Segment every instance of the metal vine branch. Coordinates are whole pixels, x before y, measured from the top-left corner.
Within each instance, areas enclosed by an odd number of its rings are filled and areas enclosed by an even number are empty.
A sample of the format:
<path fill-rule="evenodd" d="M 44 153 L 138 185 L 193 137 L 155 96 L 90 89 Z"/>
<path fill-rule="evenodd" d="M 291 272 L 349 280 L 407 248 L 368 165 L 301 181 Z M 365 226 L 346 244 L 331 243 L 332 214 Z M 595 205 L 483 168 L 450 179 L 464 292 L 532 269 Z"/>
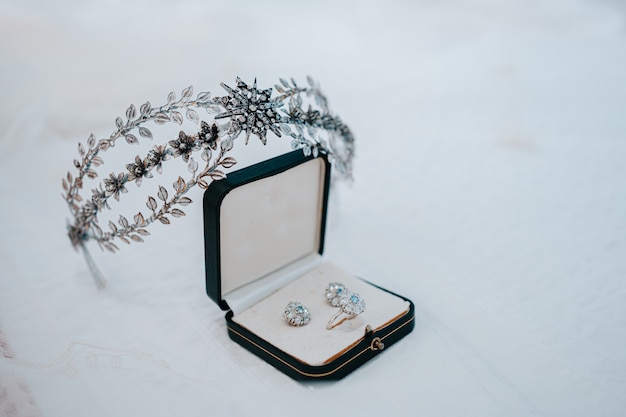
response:
<path fill-rule="evenodd" d="M 236 159 L 229 155 L 239 137 L 244 136 L 246 145 L 253 134 L 266 145 L 268 131 L 279 137 L 290 136 L 292 149 L 302 149 L 306 155 L 325 153 L 341 176 L 350 178 L 354 148 L 354 138 L 349 128 L 335 115 L 330 112 L 326 99 L 313 79 L 307 77 L 307 87 L 300 87 L 292 78 L 290 82 L 283 79 L 272 88 L 258 90 L 256 81 L 250 86 L 237 77 L 235 87 L 220 83 L 228 95 L 212 98 L 210 92 L 201 92 L 193 99 L 193 87 L 184 88 L 179 99 L 173 91 L 167 96 L 167 104 L 154 108 L 149 101 L 137 108 L 131 104 L 124 115 L 115 119 L 116 130 L 107 138 L 98 140 L 92 133 L 84 144 L 78 143 L 79 158 L 73 161 L 78 172 L 73 175 L 70 171 L 62 181 L 64 196 L 73 218 L 68 224 L 68 235 L 74 248 L 81 248 L 99 286 L 104 286 L 104 282 L 85 246 L 86 241 L 95 240 L 101 248 L 114 252 L 119 249 L 115 240 L 127 243 L 140 242 L 150 233 L 145 229 L 154 222 L 170 224 L 171 219 L 185 215 L 181 208 L 193 202 L 185 194 L 196 185 L 206 190 L 210 181 L 225 179 L 227 170 L 236 164 Z M 200 126 L 195 132 L 180 131 L 177 137 L 161 145 L 155 145 L 143 158 L 138 155 L 128 164 L 124 172 L 112 172 L 93 189 L 89 198 L 81 196 L 85 178 L 95 179 L 99 176 L 95 169 L 104 163 L 101 154 L 114 147 L 118 139 L 123 138 L 129 144 L 137 144 L 141 140 L 153 140 L 153 133 L 144 125 L 150 122 L 159 125 L 170 123 L 182 124 L 185 118 Z M 132 221 L 121 215 L 116 223 L 109 221 L 106 227 L 98 223 L 98 215 L 105 210 L 110 210 L 109 201 L 112 196 L 118 202 L 122 194 L 128 193 L 127 185 L 133 182 L 139 187 L 145 179 L 154 178 L 154 172 L 161 175 L 164 162 L 179 158 L 185 162 L 190 175 L 186 180 L 181 176 L 173 183 L 172 192 L 160 184 L 155 196 L 148 196 L 145 210 L 134 215 Z M 207 120 L 200 116 L 200 109 L 205 109 L 209 116 Z M 202 169 L 194 156 L 199 152 L 203 163 Z M 279 94 L 272 98 L 274 90 Z"/>

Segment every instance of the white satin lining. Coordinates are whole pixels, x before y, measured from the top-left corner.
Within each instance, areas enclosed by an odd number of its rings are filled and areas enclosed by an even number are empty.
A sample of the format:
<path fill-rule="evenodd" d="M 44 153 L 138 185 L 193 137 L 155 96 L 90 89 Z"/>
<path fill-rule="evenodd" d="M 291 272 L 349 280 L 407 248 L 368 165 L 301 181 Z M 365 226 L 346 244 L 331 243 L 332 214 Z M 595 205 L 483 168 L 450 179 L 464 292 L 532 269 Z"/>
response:
<path fill-rule="evenodd" d="M 221 287 L 225 299 L 231 299 L 230 293 L 290 265 L 317 254 L 320 242 L 324 181 L 324 160 L 316 158 L 276 175 L 243 185 L 230 191 L 223 200 L 220 211 L 220 237 Z"/>

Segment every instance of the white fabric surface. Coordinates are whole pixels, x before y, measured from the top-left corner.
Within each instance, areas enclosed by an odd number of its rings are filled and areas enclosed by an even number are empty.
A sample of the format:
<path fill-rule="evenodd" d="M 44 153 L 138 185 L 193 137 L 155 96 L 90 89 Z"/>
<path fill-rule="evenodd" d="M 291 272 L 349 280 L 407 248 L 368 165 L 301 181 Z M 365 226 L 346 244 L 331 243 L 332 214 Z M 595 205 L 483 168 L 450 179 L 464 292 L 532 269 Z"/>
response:
<path fill-rule="evenodd" d="M 0 416 L 135 416 L 277 415 L 514 416 L 622 416 L 626 414 L 626 163 L 626 39 L 624 2 L 604 0 L 386 2 L 100 2 L 4 0 L 0 5 L 0 195 Z M 325 255 L 345 269 L 412 299 L 416 305 L 416 329 L 412 334 L 345 379 L 335 383 L 297 383 L 228 340 L 223 314 L 204 294 L 200 190 L 184 217 L 168 227 L 154 226 L 144 244 L 125 247 L 116 255 L 93 252 L 110 285 L 105 291 L 96 290 L 83 259 L 73 251 L 65 234 L 66 207 L 61 194 L 61 179 L 77 155 L 76 144 L 92 132 L 103 138 L 130 103 L 161 103 L 169 92 L 191 85 L 220 95 L 219 82 L 233 83 L 235 75 L 267 87 L 283 76 L 303 80 L 308 73 L 320 81 L 333 109 L 352 127 L 359 140 L 354 185 L 335 187 L 331 202 Z M 254 141 L 237 158 L 259 160 L 277 150 Z"/>

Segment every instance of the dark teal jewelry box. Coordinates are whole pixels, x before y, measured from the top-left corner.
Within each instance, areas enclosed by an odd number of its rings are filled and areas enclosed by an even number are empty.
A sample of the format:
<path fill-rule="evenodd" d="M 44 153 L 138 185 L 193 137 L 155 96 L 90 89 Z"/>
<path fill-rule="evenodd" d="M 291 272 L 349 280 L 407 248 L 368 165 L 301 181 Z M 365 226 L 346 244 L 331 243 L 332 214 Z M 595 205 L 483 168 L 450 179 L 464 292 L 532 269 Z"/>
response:
<path fill-rule="evenodd" d="M 206 277 L 206 291 L 209 297 L 227 312 L 226 319 L 228 334 L 232 340 L 294 379 L 340 379 L 383 351 L 414 329 L 414 304 L 408 299 L 358 278 L 348 278 L 354 292 L 367 293 L 369 298 L 366 311 L 332 330 L 320 330 L 336 310 L 322 300 L 326 284 L 335 280 L 337 268 L 322 261 L 331 166 L 326 157 L 305 156 L 302 151 L 294 151 L 230 173 L 225 179 L 212 182 L 204 194 L 204 222 Z M 311 309 L 313 320 L 304 327 L 292 327 L 281 320 L 282 308 L 290 301 L 301 301 Z"/>

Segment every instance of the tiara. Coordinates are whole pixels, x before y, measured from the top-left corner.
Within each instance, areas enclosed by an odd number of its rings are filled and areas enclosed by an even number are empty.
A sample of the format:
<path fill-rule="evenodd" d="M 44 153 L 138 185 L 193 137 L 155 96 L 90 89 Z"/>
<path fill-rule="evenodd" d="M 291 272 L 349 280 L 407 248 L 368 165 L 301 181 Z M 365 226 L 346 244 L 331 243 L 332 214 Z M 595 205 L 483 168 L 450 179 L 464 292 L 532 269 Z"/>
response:
<path fill-rule="evenodd" d="M 292 149 L 301 149 L 306 156 L 325 154 L 341 177 L 351 178 L 354 138 L 349 128 L 335 115 L 330 112 L 327 100 L 314 80 L 307 76 L 307 86 L 301 87 L 293 80 L 280 79 L 273 88 L 259 89 L 256 81 L 250 86 L 237 77 L 235 87 L 220 83 L 227 95 L 212 98 L 210 92 L 201 92 L 193 99 L 193 86 L 186 87 L 177 98 L 176 92 L 169 92 L 165 106 L 153 107 L 149 101 L 140 106 L 130 105 L 123 116 L 115 119 L 116 128 L 110 136 L 99 140 L 92 133 L 84 143 L 78 143 L 79 158 L 72 161 L 78 172 L 73 175 L 69 170 L 62 182 L 63 194 L 72 216 L 67 225 L 68 236 L 75 250 L 81 249 L 98 287 L 105 287 L 105 282 L 86 246 L 86 242 L 94 239 L 102 249 L 112 252 L 119 250 L 116 242 L 141 242 L 150 234 L 145 228 L 156 222 L 169 225 L 172 219 L 186 215 L 181 208 L 193 202 L 185 194 L 195 186 L 206 189 L 209 183 L 226 177 L 226 172 L 238 162 L 230 154 L 238 138 L 245 137 L 245 144 L 255 135 L 265 146 L 269 132 L 278 137 L 290 137 Z M 121 137 L 129 144 L 138 144 L 140 140 L 153 140 L 152 130 L 145 126 L 149 121 L 159 125 L 174 123 L 181 125 L 185 119 L 199 126 L 193 132 L 180 130 L 177 136 L 163 144 L 154 145 L 143 158 L 137 154 L 123 172 L 112 172 L 93 188 L 89 197 L 80 196 L 86 179 L 97 181 L 99 175 L 95 170 L 104 163 L 102 154 L 114 147 Z M 161 175 L 164 162 L 176 159 L 183 160 L 190 174 L 186 180 L 180 175 L 170 190 L 159 184 L 154 194 L 147 197 L 146 208 L 133 216 L 132 221 L 120 214 L 116 224 L 111 219 L 106 227 L 98 223 L 98 214 L 110 209 L 110 198 L 119 201 L 121 196 L 129 191 L 127 187 L 133 182 L 139 187 L 145 179 L 154 178 L 154 172 Z M 207 120 L 200 116 L 202 108 L 208 115 Z M 193 157 L 199 153 L 203 163 Z M 272 97 L 274 89 L 278 95 Z"/>

